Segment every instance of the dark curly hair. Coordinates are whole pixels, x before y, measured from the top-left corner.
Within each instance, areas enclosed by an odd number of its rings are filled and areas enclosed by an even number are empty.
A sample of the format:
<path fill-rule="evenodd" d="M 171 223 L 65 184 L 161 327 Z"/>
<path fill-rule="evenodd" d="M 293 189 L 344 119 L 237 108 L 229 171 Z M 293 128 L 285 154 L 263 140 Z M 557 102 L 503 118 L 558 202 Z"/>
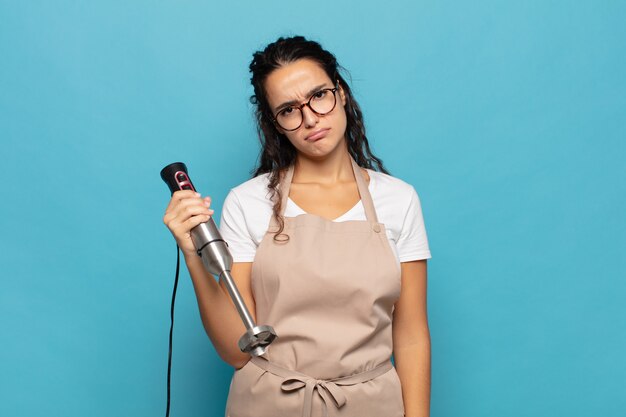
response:
<path fill-rule="evenodd" d="M 278 131 L 273 122 L 273 116 L 266 95 L 264 83 L 271 72 L 283 66 L 304 58 L 317 62 L 323 69 L 331 80 L 338 83 L 344 91 L 346 99 L 345 109 L 347 118 L 346 135 L 349 153 L 360 167 L 372 169 L 388 174 L 381 160 L 372 154 L 366 135 L 362 112 L 347 83 L 338 71 L 348 72 L 337 63 L 333 54 L 323 49 L 320 44 L 300 36 L 282 37 L 267 46 L 264 50 L 255 52 L 249 67 L 254 94 L 249 99 L 255 107 L 255 114 L 258 136 L 261 143 L 261 149 L 257 166 L 254 170 L 253 177 L 270 172 L 268 188 L 271 198 L 274 202 L 273 213 L 279 224 L 279 229 L 274 236 L 275 241 L 284 229 L 284 219 L 280 216 L 282 196 L 278 185 L 287 168 L 296 161 L 297 151 L 288 139 Z"/>

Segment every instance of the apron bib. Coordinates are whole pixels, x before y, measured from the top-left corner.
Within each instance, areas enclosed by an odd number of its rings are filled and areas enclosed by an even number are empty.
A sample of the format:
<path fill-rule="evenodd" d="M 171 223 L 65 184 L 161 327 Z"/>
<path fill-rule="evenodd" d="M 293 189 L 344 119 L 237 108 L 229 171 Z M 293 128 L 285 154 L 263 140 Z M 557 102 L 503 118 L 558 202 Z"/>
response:
<path fill-rule="evenodd" d="M 253 358 L 233 374 L 226 409 L 226 417 L 319 417 L 332 416 L 355 417 L 402 417 L 404 413 L 400 381 L 390 361 L 392 353 L 392 312 L 400 294 L 401 272 L 389 243 L 384 225 L 379 223 L 371 196 L 361 170 L 351 156 L 351 163 L 367 220 L 334 222 L 309 213 L 293 217 L 284 217 L 288 242 L 277 242 L 272 239 L 279 226 L 273 215 L 268 230 L 257 249 L 252 268 L 252 290 L 256 304 L 257 322 L 272 325 L 278 336 L 262 357 Z M 282 195 L 282 217 L 286 206 L 294 169 L 292 164 L 280 184 Z"/>

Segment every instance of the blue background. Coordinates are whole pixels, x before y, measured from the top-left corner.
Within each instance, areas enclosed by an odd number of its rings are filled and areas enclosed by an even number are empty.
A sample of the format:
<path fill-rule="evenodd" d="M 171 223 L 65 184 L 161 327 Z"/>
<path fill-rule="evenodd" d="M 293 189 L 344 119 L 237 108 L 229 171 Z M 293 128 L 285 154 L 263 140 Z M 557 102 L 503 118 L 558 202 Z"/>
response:
<path fill-rule="evenodd" d="M 50 1 L 0 1 L 0 130 L 3 188 L 0 222 L 0 416 L 164 416 L 170 300 L 175 268 L 175 242 L 161 220 L 170 196 L 158 173 L 166 163 L 186 161 L 198 190 L 213 197 L 216 216 L 229 189 L 249 178 L 258 150 L 251 109 L 248 65 L 253 52 L 282 35 L 302 34 L 323 43 L 351 73 L 353 89 L 363 109 L 372 147 L 394 175 L 414 185 L 421 199 L 433 257 L 429 264 L 428 308 L 432 343 L 432 417 L 619 416 L 626 410 L 625 251 L 626 4 L 622 1 L 473 1 L 351 2 Z M 172 416 L 222 416 L 232 369 L 219 359 L 203 330 L 188 272 L 183 268 L 177 302 L 172 386 Z"/>

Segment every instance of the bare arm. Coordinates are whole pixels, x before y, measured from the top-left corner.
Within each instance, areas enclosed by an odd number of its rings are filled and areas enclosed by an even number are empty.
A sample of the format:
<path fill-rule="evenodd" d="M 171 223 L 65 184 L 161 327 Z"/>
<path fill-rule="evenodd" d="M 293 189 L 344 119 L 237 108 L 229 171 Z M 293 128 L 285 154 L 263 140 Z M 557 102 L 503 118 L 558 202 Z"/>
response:
<path fill-rule="evenodd" d="M 426 260 L 406 262 L 401 263 L 401 295 L 395 306 L 393 321 L 393 331 L 394 361 L 401 383 L 406 417 L 428 417 L 430 413 L 431 363 L 431 352 L 430 335 L 428 326 L 426 302 L 427 284 L 427 267 Z"/>

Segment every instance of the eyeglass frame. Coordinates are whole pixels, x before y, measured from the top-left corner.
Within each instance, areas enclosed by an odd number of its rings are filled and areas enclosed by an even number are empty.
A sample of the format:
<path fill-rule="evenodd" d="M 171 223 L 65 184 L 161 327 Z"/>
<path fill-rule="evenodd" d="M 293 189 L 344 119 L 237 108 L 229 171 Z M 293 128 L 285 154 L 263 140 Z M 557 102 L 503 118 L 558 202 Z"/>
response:
<path fill-rule="evenodd" d="M 315 114 L 319 116 L 323 116 L 328 114 L 332 112 L 336 106 L 337 102 L 337 98 L 335 94 L 339 87 L 338 82 L 334 88 L 324 88 L 319 90 L 315 92 L 309 97 L 307 101 L 299 105 L 288 106 L 299 110 L 301 114 L 301 122 L 296 128 L 292 129 L 286 129 L 281 126 L 277 119 L 277 115 L 285 109 L 279 110 L 276 114 L 272 116 L 272 121 L 282 130 L 291 132 L 296 130 L 300 128 L 304 122 L 304 117 L 303 108 L 306 106 Z M 334 101 L 334 105 L 329 111 L 324 113 L 320 113 L 316 111 L 311 107 L 310 103 L 314 96 L 322 91 L 330 91 L 333 93 Z"/>

